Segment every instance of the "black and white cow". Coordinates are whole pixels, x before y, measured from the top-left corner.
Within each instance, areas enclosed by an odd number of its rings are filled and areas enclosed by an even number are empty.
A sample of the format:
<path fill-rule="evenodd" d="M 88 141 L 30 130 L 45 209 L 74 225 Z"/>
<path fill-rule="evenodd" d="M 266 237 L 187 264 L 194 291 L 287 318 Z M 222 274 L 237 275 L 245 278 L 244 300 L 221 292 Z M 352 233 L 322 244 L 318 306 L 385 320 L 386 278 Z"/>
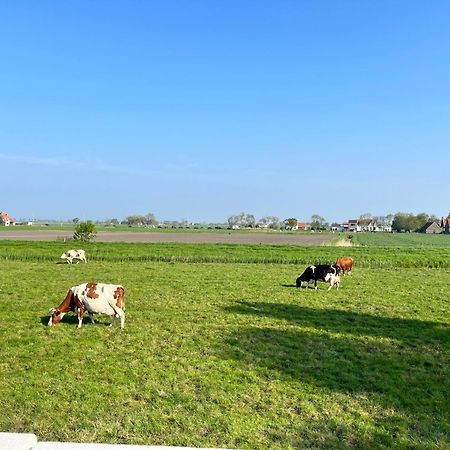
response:
<path fill-rule="evenodd" d="M 303 283 L 307 283 L 306 287 L 309 287 L 310 282 L 314 281 L 314 286 L 317 290 L 317 281 L 330 282 L 329 291 L 335 284 L 337 289 L 339 289 L 340 281 L 340 274 L 341 270 L 340 267 L 334 264 L 329 265 L 312 265 L 308 266 L 305 270 L 296 280 L 296 287 L 303 287 Z"/>

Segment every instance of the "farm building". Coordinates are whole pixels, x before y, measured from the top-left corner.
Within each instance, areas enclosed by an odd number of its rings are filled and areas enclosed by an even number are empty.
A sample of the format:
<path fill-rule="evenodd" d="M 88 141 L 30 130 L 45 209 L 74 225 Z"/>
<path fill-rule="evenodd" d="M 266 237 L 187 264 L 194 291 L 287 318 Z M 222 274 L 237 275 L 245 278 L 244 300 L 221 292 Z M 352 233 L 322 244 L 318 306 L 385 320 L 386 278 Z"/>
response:
<path fill-rule="evenodd" d="M 445 219 L 443 218 L 441 219 L 441 223 L 440 225 L 443 230 L 443 234 L 450 234 L 450 216 Z"/>
<path fill-rule="evenodd" d="M 310 225 L 310 224 L 304 222 L 300 222 L 300 220 L 297 224 L 297 229 L 300 230 L 307 230 L 311 228 Z"/>
<path fill-rule="evenodd" d="M 349 219 L 348 221 L 344 221 L 341 225 L 334 224 L 335 231 L 342 231 L 365 232 L 391 232 L 392 230 L 391 225 L 386 225 L 380 224 L 374 219 Z"/>
<path fill-rule="evenodd" d="M 6 212 L 1 212 L 0 210 L 0 220 L 5 226 L 14 225 L 15 225 L 14 219 L 9 216 Z"/>
<path fill-rule="evenodd" d="M 431 234 L 439 234 L 443 233 L 444 229 L 434 221 L 429 221 L 418 230 L 418 232 L 422 233 Z"/>

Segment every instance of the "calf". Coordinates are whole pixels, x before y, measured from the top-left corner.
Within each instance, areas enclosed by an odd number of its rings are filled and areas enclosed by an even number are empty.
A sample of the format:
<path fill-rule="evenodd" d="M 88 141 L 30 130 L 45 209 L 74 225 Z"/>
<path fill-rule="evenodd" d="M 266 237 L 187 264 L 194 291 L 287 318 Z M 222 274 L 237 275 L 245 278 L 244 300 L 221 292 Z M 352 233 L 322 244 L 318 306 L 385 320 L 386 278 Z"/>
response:
<path fill-rule="evenodd" d="M 110 327 L 114 324 L 116 318 L 120 317 L 121 321 L 121 328 L 124 329 L 125 320 L 124 287 L 120 285 L 97 283 L 84 283 L 70 288 L 63 302 L 56 308 L 50 310 L 52 314 L 48 323 L 49 326 L 58 324 L 67 312 L 72 311 L 78 313 L 78 329 L 82 326 L 83 316 L 86 309 L 93 324 L 94 323 L 93 314 L 106 314 L 113 317 Z"/>
<path fill-rule="evenodd" d="M 340 257 L 342 258 L 338 258 L 335 264 L 340 267 L 341 270 L 344 275 L 346 270 L 350 276 L 352 273 L 353 262 L 353 258 L 349 257 Z"/>
<path fill-rule="evenodd" d="M 72 249 L 62 254 L 60 258 L 66 260 L 68 264 L 72 264 L 73 260 L 77 258 L 77 264 L 82 261 L 87 262 L 86 258 L 85 251 L 81 249 L 77 249 L 77 250 Z"/>
<path fill-rule="evenodd" d="M 330 265 L 312 265 L 308 266 L 305 270 L 296 280 L 296 287 L 303 287 L 303 283 L 306 282 L 308 288 L 310 282 L 314 281 L 314 286 L 317 291 L 317 281 L 320 280 L 324 282 L 329 282 L 330 285 L 328 289 L 329 291 L 335 284 L 337 289 L 339 289 L 340 283 L 340 268 L 334 264 Z"/>

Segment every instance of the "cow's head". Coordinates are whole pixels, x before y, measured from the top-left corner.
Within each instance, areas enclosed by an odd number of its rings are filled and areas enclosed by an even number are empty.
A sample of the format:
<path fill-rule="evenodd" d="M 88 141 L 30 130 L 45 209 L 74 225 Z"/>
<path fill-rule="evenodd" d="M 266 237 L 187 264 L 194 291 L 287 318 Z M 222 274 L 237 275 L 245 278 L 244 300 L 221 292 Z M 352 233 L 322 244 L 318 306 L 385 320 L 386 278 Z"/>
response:
<path fill-rule="evenodd" d="M 62 259 L 66 259 L 70 256 L 68 252 L 66 252 L 62 254 L 60 258 Z"/>
<path fill-rule="evenodd" d="M 78 300 L 74 295 L 72 289 L 69 289 L 68 293 L 62 303 L 56 308 L 51 308 L 50 311 L 51 315 L 48 324 L 49 326 L 58 324 L 62 319 L 67 312 L 72 311 L 77 311 L 78 305 Z"/>
<path fill-rule="evenodd" d="M 56 325 L 57 324 L 61 321 L 65 314 L 66 313 L 61 312 L 58 308 L 52 308 L 50 309 L 51 315 L 48 324 L 48 326 Z"/>

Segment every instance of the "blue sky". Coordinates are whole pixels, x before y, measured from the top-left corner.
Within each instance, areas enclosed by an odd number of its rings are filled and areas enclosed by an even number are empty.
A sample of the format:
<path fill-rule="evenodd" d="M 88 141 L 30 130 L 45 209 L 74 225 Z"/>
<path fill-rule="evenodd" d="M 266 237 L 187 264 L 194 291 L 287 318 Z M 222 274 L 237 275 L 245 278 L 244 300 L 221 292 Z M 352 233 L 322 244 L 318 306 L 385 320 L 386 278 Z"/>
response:
<path fill-rule="evenodd" d="M 347 219 L 369 212 L 375 215 L 399 212 L 428 212 L 440 216 L 449 213 L 450 133 L 450 3 L 446 1 L 218 1 L 45 1 L 6 0 L 0 3 L 0 167 L 2 178 L 0 209 L 15 217 L 103 219 L 152 212 L 161 220 L 223 221 L 242 210 L 259 218 L 268 215 L 308 220 L 315 213 L 330 221 Z"/>

